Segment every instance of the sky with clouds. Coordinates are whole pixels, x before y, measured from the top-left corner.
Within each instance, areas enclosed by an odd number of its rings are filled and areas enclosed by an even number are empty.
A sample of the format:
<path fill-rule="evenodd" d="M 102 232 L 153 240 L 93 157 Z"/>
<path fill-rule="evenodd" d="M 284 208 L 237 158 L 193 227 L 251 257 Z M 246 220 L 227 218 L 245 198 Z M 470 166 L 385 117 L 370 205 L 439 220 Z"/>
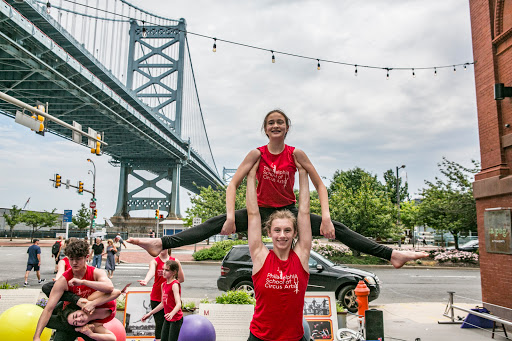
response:
<path fill-rule="evenodd" d="M 266 137 L 260 130 L 263 117 L 272 108 L 282 108 L 290 117 L 293 124 L 286 143 L 305 150 L 327 185 L 335 171 L 360 167 L 382 178 L 384 172 L 403 164 L 413 198 L 424 185 L 424 180 L 433 180 L 438 173 L 437 163 L 444 157 L 469 166 L 471 159 L 479 159 L 476 103 L 473 67 L 438 69 L 435 77 L 433 70 L 417 70 L 422 67 L 459 64 L 473 61 L 468 1 L 459 0 L 439 1 L 339 1 L 246 1 L 226 0 L 221 2 L 209 0 L 171 2 L 132 0 L 133 4 L 154 13 L 174 19 L 185 18 L 189 31 L 278 51 L 353 64 L 397 68 L 416 68 L 414 79 L 411 71 L 391 70 L 389 81 L 384 70 L 358 68 L 358 77 L 354 76 L 354 67 L 325 63 L 317 70 L 316 60 L 306 60 L 276 53 L 276 64 L 271 63 L 271 53 L 263 51 L 217 42 L 217 53 L 212 52 L 212 40 L 188 34 L 190 49 L 204 118 L 217 167 L 236 168 L 250 149 L 266 144 Z M 2 159 L 0 170 L 0 207 L 21 206 L 31 197 L 28 208 L 33 210 L 70 209 L 76 212 L 81 202 L 88 203 L 89 195 L 79 196 L 72 190 L 52 188 L 49 179 L 57 172 L 74 183 L 81 179 L 89 189 L 93 178 L 87 171 L 93 167 L 85 160 L 92 156 L 88 149 L 51 135 L 41 137 L 18 125 L 10 118 L 0 115 L 0 152 Z M 99 219 L 112 216 L 116 206 L 120 169 L 108 165 L 109 156 L 93 157 L 96 165 Z M 186 191 L 182 190 L 182 213 L 189 205 Z M 153 217 L 153 211 L 133 212 L 133 216 Z"/>

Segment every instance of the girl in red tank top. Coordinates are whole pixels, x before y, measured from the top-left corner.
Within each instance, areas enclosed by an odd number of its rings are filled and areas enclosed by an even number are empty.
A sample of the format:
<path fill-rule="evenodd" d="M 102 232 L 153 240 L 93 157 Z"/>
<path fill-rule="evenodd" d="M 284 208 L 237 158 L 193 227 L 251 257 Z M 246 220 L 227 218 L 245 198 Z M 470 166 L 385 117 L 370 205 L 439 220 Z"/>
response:
<path fill-rule="evenodd" d="M 351 248 L 374 256 L 389 260 L 395 268 L 399 268 L 408 261 L 429 256 L 424 252 L 394 250 L 389 247 L 375 242 L 353 231 L 342 223 L 331 220 L 327 190 L 321 178 L 306 154 L 300 149 L 288 146 L 284 142 L 290 126 L 290 120 L 282 110 L 272 110 L 265 117 L 262 128 L 269 140 L 267 145 L 258 148 L 250 151 L 237 169 L 226 190 L 226 214 L 213 217 L 201 224 L 172 236 L 165 236 L 160 239 L 147 238 L 143 239 L 130 238 L 128 241 L 144 248 L 155 257 L 164 248 L 173 248 L 192 244 L 206 239 L 215 234 L 227 235 L 237 232 L 244 232 L 247 228 L 247 210 L 243 209 L 235 210 L 236 194 L 238 187 L 256 162 L 260 162 L 258 173 L 259 182 L 257 191 L 258 203 L 262 217 L 267 218 L 273 211 L 287 209 L 297 215 L 293 190 L 293 185 L 295 170 L 292 160 L 294 159 L 305 169 L 317 191 L 321 209 L 321 215 L 310 214 L 311 226 L 313 235 L 318 236 L 322 235 L 330 239 L 335 238 Z"/>
<path fill-rule="evenodd" d="M 250 335 L 248 341 L 298 341 L 304 339 L 303 320 L 303 310 L 304 298 L 309 276 L 309 268 L 308 263 L 312 240 L 311 225 L 309 214 L 309 184 L 308 175 L 304 168 L 297 164 L 299 172 L 299 204 L 297 220 L 289 210 L 280 210 L 271 214 L 265 225 L 268 235 L 272 239 L 273 249 L 269 250 L 262 242 L 261 223 L 261 218 L 258 205 L 255 182 L 257 169 L 261 168 L 261 164 L 254 164 L 247 177 L 247 192 L 246 197 L 248 220 L 248 236 L 249 248 L 253 264 L 253 279 L 256 302 L 255 310 L 250 327 Z M 298 240 L 293 246 L 294 238 L 300 235 Z"/>
<path fill-rule="evenodd" d="M 163 276 L 166 280 L 162 285 L 162 291 L 161 303 L 151 311 L 143 316 L 140 320 L 144 321 L 157 312 L 164 309 L 165 318 L 161 333 L 161 339 L 171 341 L 177 341 L 183 321 L 183 314 L 181 308 L 181 287 L 178 278 L 180 267 L 179 263 L 173 260 L 169 260 L 165 263 Z"/>
<path fill-rule="evenodd" d="M 167 260 L 175 260 L 180 265 L 178 273 L 178 281 L 183 284 L 184 280 L 184 274 L 179 261 L 173 257 L 171 257 L 171 249 L 165 249 L 149 263 L 149 269 L 144 280 L 137 280 L 141 286 L 146 286 L 149 281 L 154 277 L 154 281 L 150 297 L 151 303 L 150 301 L 151 309 L 156 308 L 161 301 L 162 295 L 161 288 L 162 290 L 162 284 L 167 281 L 163 275 L 163 269 Z M 164 311 L 160 310 L 153 315 L 155 322 L 155 340 L 158 341 L 161 339 L 161 332 L 164 321 Z"/>

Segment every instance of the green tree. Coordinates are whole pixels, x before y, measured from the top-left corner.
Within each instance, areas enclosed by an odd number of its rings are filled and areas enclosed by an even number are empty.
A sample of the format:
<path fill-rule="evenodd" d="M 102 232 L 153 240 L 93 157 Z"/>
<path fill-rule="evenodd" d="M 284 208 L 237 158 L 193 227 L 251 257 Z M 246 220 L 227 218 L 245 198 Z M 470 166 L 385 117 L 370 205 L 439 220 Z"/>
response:
<path fill-rule="evenodd" d="M 477 231 L 476 208 L 476 203 L 473 196 L 472 185 L 472 180 L 473 176 L 479 169 L 478 161 L 472 160 L 473 168 L 467 168 L 455 162 L 449 161 L 444 156 L 442 162 L 438 164 L 440 172 L 444 175 L 444 180 L 436 177 L 434 182 L 424 181 L 427 186 L 422 191 L 423 200 L 419 206 L 418 215 L 418 222 L 426 225 L 440 232 L 448 231 L 453 235 L 456 248 L 458 248 L 458 240 L 459 234 L 465 235 L 468 231 Z"/>
<path fill-rule="evenodd" d="M 56 208 L 55 208 L 50 212 L 45 211 L 41 213 L 41 219 L 42 219 L 41 223 L 41 227 L 54 227 L 57 223 L 59 215 L 57 214 L 55 214 Z"/>
<path fill-rule="evenodd" d="M 192 206 L 186 210 L 185 226 L 191 226 L 193 218 L 196 217 L 202 218 L 203 222 L 208 219 L 226 213 L 226 206 L 225 202 L 226 198 L 226 186 L 221 186 L 214 188 L 209 186 L 207 187 L 199 187 L 200 192 L 199 194 L 191 196 L 190 200 Z M 235 202 L 235 210 L 245 208 L 246 184 L 245 178 L 237 190 Z"/>
<path fill-rule="evenodd" d="M 396 187 L 397 181 L 396 172 L 390 169 L 383 173 L 384 178 L 385 184 L 384 183 L 385 190 L 388 194 L 393 204 L 397 205 L 397 198 Z M 409 198 L 408 187 L 408 183 L 404 181 L 404 183 L 402 186 L 402 178 L 398 177 L 398 181 L 400 200 L 401 203 Z"/>
<path fill-rule="evenodd" d="M 396 209 L 385 192 L 382 190 L 382 186 L 372 174 L 358 168 L 357 172 L 349 171 L 347 176 L 347 172 L 337 171 L 330 187 L 330 210 L 332 219 L 342 222 L 355 231 L 367 237 L 380 238 L 396 237 L 399 233 L 395 223 Z M 357 174 L 356 181 L 350 181 L 347 183 L 346 179 L 354 179 L 353 174 Z M 353 250 L 354 254 L 358 256 L 358 252 Z"/>
<path fill-rule="evenodd" d="M 33 237 L 33 233 L 44 227 L 53 227 L 57 223 L 58 215 L 53 213 L 57 210 L 53 209 L 51 213 L 46 211 L 42 212 L 29 211 L 22 215 L 22 221 L 27 225 L 32 227 L 30 238 L 31 240 Z"/>
<path fill-rule="evenodd" d="M 7 225 L 9 226 L 10 230 L 10 239 L 12 242 L 13 231 L 14 227 L 19 223 L 22 221 L 22 209 L 17 207 L 16 205 L 13 205 L 11 209 L 9 210 L 9 214 L 4 213 L 3 216 Z"/>
<path fill-rule="evenodd" d="M 418 219 L 419 205 L 413 200 L 409 201 L 405 201 L 401 203 L 400 210 L 400 221 L 402 225 L 406 228 L 413 230 L 417 223 Z"/>
<path fill-rule="evenodd" d="M 82 202 L 81 207 L 77 213 L 72 218 L 72 222 L 77 228 L 81 230 L 86 228 L 90 225 L 91 210 L 87 208 L 86 207 L 84 203 L 83 204 Z"/>

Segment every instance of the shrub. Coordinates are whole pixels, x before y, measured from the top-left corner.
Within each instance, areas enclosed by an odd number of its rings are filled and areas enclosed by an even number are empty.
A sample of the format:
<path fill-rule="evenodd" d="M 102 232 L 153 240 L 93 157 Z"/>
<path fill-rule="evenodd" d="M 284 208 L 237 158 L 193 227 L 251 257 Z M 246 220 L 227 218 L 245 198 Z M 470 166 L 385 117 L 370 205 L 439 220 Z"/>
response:
<path fill-rule="evenodd" d="M 216 303 L 221 304 L 250 304 L 255 305 L 255 300 L 247 291 L 241 290 L 237 290 L 235 291 L 228 291 L 220 296 L 216 296 Z"/>
<path fill-rule="evenodd" d="M 196 308 L 196 306 L 194 301 L 192 301 L 187 303 L 186 303 L 182 305 L 182 310 L 190 312 L 195 310 Z"/>
<path fill-rule="evenodd" d="M 328 259 L 337 258 L 349 255 L 352 255 L 352 253 L 348 247 L 340 244 L 326 244 L 315 240 L 313 242 L 312 249 Z"/>
<path fill-rule="evenodd" d="M 116 300 L 116 305 L 118 310 L 124 310 L 125 308 L 125 302 L 126 298 L 124 294 L 121 294 Z"/>
<path fill-rule="evenodd" d="M 453 250 L 440 250 L 436 251 L 432 254 L 434 259 L 440 263 L 450 262 L 455 263 L 460 263 L 477 264 L 479 261 L 479 255 L 476 253 L 464 251 L 460 251 L 455 249 Z"/>
<path fill-rule="evenodd" d="M 198 251 L 193 254 L 193 258 L 197 261 L 204 260 L 219 260 L 223 259 L 228 252 L 234 245 L 246 244 L 249 242 L 242 240 L 224 240 L 226 241 L 215 242 L 210 248 L 206 249 L 206 248 Z"/>
<path fill-rule="evenodd" d="M 48 300 L 47 298 L 42 298 L 40 299 L 36 302 L 37 307 L 38 306 L 39 306 L 44 309 L 46 307 Z"/>
<path fill-rule="evenodd" d="M 12 285 L 10 284 L 6 281 L 0 284 L 0 289 L 18 289 L 19 287 L 19 285 L 17 284 Z"/>

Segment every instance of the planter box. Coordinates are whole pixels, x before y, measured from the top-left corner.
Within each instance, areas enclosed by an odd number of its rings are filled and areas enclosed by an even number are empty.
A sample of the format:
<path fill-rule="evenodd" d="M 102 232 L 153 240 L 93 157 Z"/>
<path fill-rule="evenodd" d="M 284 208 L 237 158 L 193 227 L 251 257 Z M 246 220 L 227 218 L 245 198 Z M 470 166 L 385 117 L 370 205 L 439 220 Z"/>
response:
<path fill-rule="evenodd" d="M 215 304 L 205 304 L 201 303 L 199 306 L 199 314 L 208 318 L 215 328 L 217 340 L 228 341 L 246 341 L 249 336 L 249 329 L 251 320 L 254 313 L 254 306 L 252 305 Z"/>

